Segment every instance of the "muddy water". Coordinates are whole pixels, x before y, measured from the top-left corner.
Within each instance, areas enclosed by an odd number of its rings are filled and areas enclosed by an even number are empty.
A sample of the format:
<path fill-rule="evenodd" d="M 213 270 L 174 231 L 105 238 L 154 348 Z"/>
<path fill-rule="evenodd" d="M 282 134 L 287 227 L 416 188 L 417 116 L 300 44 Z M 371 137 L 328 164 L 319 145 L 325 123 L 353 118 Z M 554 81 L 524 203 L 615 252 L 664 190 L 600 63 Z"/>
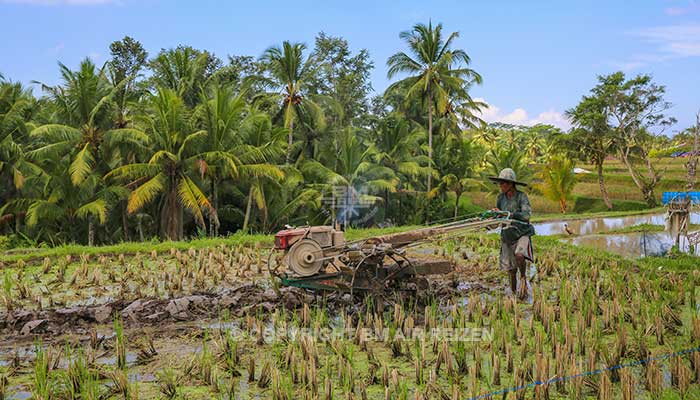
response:
<path fill-rule="evenodd" d="M 666 221 L 666 213 L 659 213 L 657 214 L 637 215 L 622 217 L 600 218 L 548 222 L 532 224 L 535 226 L 536 234 L 546 236 L 558 234 L 566 234 L 565 226 L 567 223 L 569 228 L 575 235 L 588 235 L 607 232 L 641 224 L 660 225 L 665 225 Z M 700 224 L 700 213 L 692 213 L 691 218 L 691 224 Z"/>
<path fill-rule="evenodd" d="M 563 240 L 572 244 L 604 250 L 630 257 L 637 257 L 663 255 L 667 254 L 675 243 L 675 238 L 668 232 L 636 232 L 613 234 L 603 234 L 611 231 L 643 224 L 664 226 L 666 222 L 666 213 L 608 218 L 598 218 L 582 220 L 559 221 L 534 224 L 537 235 L 547 235 L 566 234 L 566 224 L 572 233 L 572 237 Z M 696 245 L 691 249 L 686 238 L 681 238 L 680 251 L 699 255 L 700 246 Z M 691 224 L 700 224 L 700 214 L 694 212 L 691 216 Z"/>
<path fill-rule="evenodd" d="M 657 255 L 664 255 L 668 253 L 674 244 L 674 240 L 668 232 L 655 232 L 651 233 L 634 233 L 581 236 L 563 240 L 578 245 L 602 249 L 629 257 L 639 257 Z M 690 250 L 687 240 L 681 239 L 680 250 L 684 252 L 689 252 Z M 695 245 L 692 250 L 692 254 L 700 254 L 700 245 Z"/>

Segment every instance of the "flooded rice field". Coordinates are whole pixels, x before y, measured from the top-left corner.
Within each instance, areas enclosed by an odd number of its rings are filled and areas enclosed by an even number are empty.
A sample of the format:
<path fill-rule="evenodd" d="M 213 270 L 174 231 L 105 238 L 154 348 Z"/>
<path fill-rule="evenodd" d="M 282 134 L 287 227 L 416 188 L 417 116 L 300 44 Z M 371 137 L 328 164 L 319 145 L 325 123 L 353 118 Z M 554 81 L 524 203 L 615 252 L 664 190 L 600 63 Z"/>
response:
<path fill-rule="evenodd" d="M 676 243 L 676 238 L 672 233 L 665 231 L 616 233 L 615 231 L 642 225 L 647 226 L 651 225 L 660 226 L 666 226 L 666 213 L 639 215 L 622 217 L 600 218 L 547 222 L 534 224 L 537 235 L 547 236 L 556 235 L 565 235 L 570 236 L 561 240 L 576 245 L 603 250 L 629 257 L 662 256 L 668 254 Z M 681 236 L 679 246 L 679 251 L 690 254 L 700 255 L 700 244 L 690 245 L 686 237 Z M 700 213 L 691 213 L 690 223 L 696 225 L 700 224 Z"/>
<path fill-rule="evenodd" d="M 531 266 L 516 296 L 506 289 L 506 277 L 497 267 L 498 237 L 473 235 L 435 243 L 421 252 L 450 260 L 456 267 L 451 274 L 431 278 L 429 287 L 408 295 L 384 297 L 330 293 L 322 294 L 278 286 L 263 267 L 268 250 L 244 246 L 148 254 L 61 258 L 5 266 L 0 301 L 0 399 L 325 399 L 468 399 L 506 388 L 557 377 L 568 378 L 513 392 L 507 398 L 568 399 L 699 398 L 700 352 L 662 358 L 666 353 L 700 346 L 700 319 L 698 315 L 698 271 L 661 271 L 647 268 L 638 261 L 580 252 L 574 247 L 545 243 L 537 248 L 538 263 Z M 605 369 L 613 366 L 662 357 L 637 367 Z"/>

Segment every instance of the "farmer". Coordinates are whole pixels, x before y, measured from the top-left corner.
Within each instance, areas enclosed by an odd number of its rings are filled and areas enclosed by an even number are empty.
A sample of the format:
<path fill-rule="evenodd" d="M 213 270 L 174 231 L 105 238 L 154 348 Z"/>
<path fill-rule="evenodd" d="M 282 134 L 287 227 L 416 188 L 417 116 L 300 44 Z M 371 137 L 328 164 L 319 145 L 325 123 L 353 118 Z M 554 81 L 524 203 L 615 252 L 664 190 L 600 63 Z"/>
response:
<path fill-rule="evenodd" d="M 513 295 L 516 295 L 517 281 L 517 273 L 519 269 L 524 287 L 520 289 L 526 291 L 527 286 L 525 273 L 527 260 L 533 262 L 533 255 L 531 237 L 534 233 L 534 227 L 530 224 L 531 208 L 527 194 L 517 189 L 516 185 L 528 186 L 527 184 L 517 181 L 515 172 L 510 168 L 504 168 L 497 177 L 488 178 L 498 183 L 500 188 L 500 193 L 497 198 L 496 207 L 493 211 L 510 212 L 510 218 L 515 220 L 510 227 L 501 230 L 501 241 L 500 268 L 509 272 L 510 284 Z"/>

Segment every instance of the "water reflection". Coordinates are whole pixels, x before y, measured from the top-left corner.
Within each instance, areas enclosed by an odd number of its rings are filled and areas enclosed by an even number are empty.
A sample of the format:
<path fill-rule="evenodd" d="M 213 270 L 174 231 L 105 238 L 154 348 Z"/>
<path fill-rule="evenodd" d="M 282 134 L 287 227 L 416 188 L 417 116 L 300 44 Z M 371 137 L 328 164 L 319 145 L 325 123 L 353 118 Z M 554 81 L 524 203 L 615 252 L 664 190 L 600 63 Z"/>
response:
<path fill-rule="evenodd" d="M 600 218 L 561 221 L 538 223 L 534 224 L 537 235 L 541 235 L 545 236 L 559 234 L 566 234 L 565 227 L 567 223 L 569 228 L 574 234 L 581 235 L 588 235 L 610 231 L 632 226 L 644 224 L 657 225 L 665 225 L 666 221 L 666 213 L 656 214 L 638 215 L 622 217 Z M 700 224 L 700 213 L 691 213 L 691 224 Z"/>
<path fill-rule="evenodd" d="M 566 230 L 567 226 L 573 236 L 562 240 L 573 244 L 604 250 L 630 257 L 638 257 L 667 254 L 675 243 L 674 236 L 667 232 L 636 232 L 613 234 L 599 234 L 628 227 L 645 224 L 664 226 L 666 222 L 666 213 L 638 215 L 623 217 L 599 218 L 538 223 L 534 224 L 537 235 L 546 236 L 560 234 L 567 234 Z M 681 236 L 680 245 L 680 250 L 687 253 L 691 251 L 687 238 Z M 691 213 L 689 221 L 693 224 L 700 224 L 700 213 Z M 692 254 L 700 254 L 700 245 L 695 245 Z"/>
<path fill-rule="evenodd" d="M 583 246 L 601 249 L 626 256 L 631 257 L 639 257 L 657 255 L 664 255 L 668 253 L 674 244 L 674 238 L 667 232 L 655 232 L 651 233 L 637 232 L 632 233 L 599 235 L 576 236 L 571 238 L 562 239 L 573 244 Z M 681 237 L 680 250 L 684 252 L 689 252 L 690 248 L 687 239 Z M 700 250 L 700 245 L 694 245 L 693 254 L 698 254 Z"/>

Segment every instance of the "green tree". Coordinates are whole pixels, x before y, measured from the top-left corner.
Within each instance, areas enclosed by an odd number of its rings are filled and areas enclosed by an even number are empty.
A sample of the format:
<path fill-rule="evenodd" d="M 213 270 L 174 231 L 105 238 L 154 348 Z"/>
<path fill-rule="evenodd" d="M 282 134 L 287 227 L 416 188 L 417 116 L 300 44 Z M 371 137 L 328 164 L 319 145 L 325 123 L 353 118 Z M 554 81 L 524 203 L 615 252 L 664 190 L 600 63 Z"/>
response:
<path fill-rule="evenodd" d="M 344 38 L 331 36 L 321 32 L 316 36 L 313 57 L 318 64 L 317 73 L 310 77 L 310 88 L 315 93 L 327 96 L 334 100 L 342 111 L 332 117 L 326 114 L 326 118 L 335 125 L 345 126 L 351 123 L 357 126 L 361 125 L 362 120 L 368 111 L 368 105 L 367 96 L 372 90 L 370 74 L 374 66 L 366 49 L 362 49 L 354 56 L 349 49 L 349 43 Z"/>
<path fill-rule="evenodd" d="M 113 99 L 116 93 L 123 87 L 124 81 L 117 86 L 111 86 L 103 70 L 98 70 L 90 59 L 84 59 L 77 71 L 72 71 L 64 65 L 59 63 L 60 70 L 63 80 L 63 85 L 51 87 L 43 85 L 44 89 L 49 95 L 52 112 L 51 118 L 55 123 L 44 124 L 32 130 L 30 135 L 39 145 L 29 153 L 34 161 L 53 155 L 66 155 L 70 161 L 68 171 L 72 184 L 77 187 L 94 174 L 101 176 L 108 170 L 107 161 L 111 156 L 111 149 L 123 143 L 141 144 L 147 139 L 143 133 L 133 129 L 111 129 L 113 125 L 112 113 Z M 88 243 L 92 244 L 94 240 L 93 216 L 88 214 Z M 93 190 L 98 191 L 103 190 L 99 185 Z"/>
<path fill-rule="evenodd" d="M 273 177 L 282 178 L 282 173 L 276 166 L 267 163 L 269 157 L 273 155 L 268 146 L 261 138 L 248 130 L 254 128 L 247 125 L 251 122 L 244 121 L 245 104 L 244 95 L 234 95 L 232 87 L 216 85 L 213 89 L 210 97 L 203 93 L 200 107 L 198 114 L 201 119 L 202 127 L 207 133 L 202 142 L 202 150 L 198 164 L 201 176 L 209 179 L 213 207 L 210 215 L 210 235 L 218 235 L 219 223 L 218 218 L 215 212 L 219 209 L 219 187 L 225 178 Z M 245 139 L 257 141 L 251 143 Z"/>
<path fill-rule="evenodd" d="M 510 168 L 514 170 L 519 181 L 523 181 L 527 182 L 533 175 L 532 171 L 527 162 L 525 155 L 519 148 L 513 147 L 505 148 L 497 147 L 491 149 L 486 155 L 484 162 L 482 174 L 484 182 L 487 182 L 487 177 L 492 176 L 498 176 L 501 170 L 505 168 Z M 497 193 L 499 189 L 494 185 L 487 185 L 488 189 L 493 193 Z"/>
<path fill-rule="evenodd" d="M 652 163 L 650 153 L 653 137 L 652 130 L 669 126 L 676 122 L 674 118 L 666 117 L 665 112 L 672 107 L 670 103 L 664 100 L 665 87 L 655 84 L 650 75 L 640 75 L 628 80 L 622 72 L 617 72 L 612 74 L 598 77 L 598 84 L 591 91 L 591 96 L 604 103 L 606 120 L 614 132 L 615 138 L 615 143 L 618 155 L 627 168 L 634 182 L 641 192 L 648 205 L 653 207 L 658 203 L 654 191 L 662 176 Z"/>
<path fill-rule="evenodd" d="M 282 99 L 280 110 L 283 116 L 284 126 L 288 131 L 287 153 L 286 162 L 290 163 L 292 154 L 293 136 L 295 121 L 313 120 L 321 127 L 325 123 L 321 109 L 308 92 L 308 82 L 316 73 L 316 60 L 310 56 L 304 59 L 303 53 L 306 48 L 305 44 L 284 41 L 281 47 L 272 47 L 267 49 L 261 59 L 267 67 L 268 75 L 256 77 L 258 81 L 262 82 L 270 89 L 277 90 Z"/>
<path fill-rule="evenodd" d="M 29 126 L 27 122 L 31 117 L 35 102 L 31 92 L 18 83 L 6 82 L 0 78 L 0 197 L 6 200 L 16 198 L 25 184 L 27 177 L 32 174 L 36 173 L 36 166 L 26 158 L 26 139 Z M 15 230 L 19 230 L 19 213 L 5 214 L 6 203 L 0 207 L 0 222 L 15 219 Z"/>
<path fill-rule="evenodd" d="M 377 163 L 376 149 L 363 145 L 359 140 L 355 129 L 348 127 L 342 131 L 336 138 L 338 151 L 327 155 L 328 164 L 331 168 L 315 160 L 305 160 L 300 169 L 307 178 L 307 182 L 314 182 L 321 190 L 334 196 L 332 203 L 336 204 L 335 193 L 337 188 L 343 188 L 344 195 L 349 196 L 344 200 L 346 212 L 355 206 L 354 194 L 358 193 L 362 196 L 361 201 L 366 202 L 375 202 L 382 199 L 374 195 L 386 191 L 394 192 L 398 183 L 395 173 L 389 168 Z M 348 222 L 349 214 L 343 219 Z"/>
<path fill-rule="evenodd" d="M 463 194 L 476 185 L 474 178 L 473 148 L 471 141 L 461 136 L 449 136 L 442 140 L 437 147 L 439 156 L 437 158 L 436 163 L 441 174 L 441 178 L 438 184 L 429 194 L 430 198 L 447 192 L 451 192 L 455 193 L 455 200 L 453 217 L 457 218 L 459 210 L 459 203 Z"/>
<path fill-rule="evenodd" d="M 453 32 L 445 40 L 442 35 L 442 23 L 435 26 L 428 24 L 416 24 L 411 31 L 402 32 L 399 37 L 408 44 L 411 55 L 404 52 L 400 52 L 393 55 L 387 60 L 389 78 L 406 73 L 410 76 L 392 84 L 386 91 L 390 92 L 400 87 L 407 88 L 406 95 L 407 99 L 413 99 L 417 98 L 427 105 L 428 115 L 428 156 L 432 163 L 433 119 L 435 111 L 443 115 L 446 111 L 452 96 L 461 99 L 469 99 L 467 88 L 473 83 L 481 83 L 482 77 L 473 70 L 467 67 L 470 63 L 470 58 L 464 50 L 451 48 L 453 42 L 458 36 L 458 32 Z M 431 174 L 428 174 L 427 191 L 431 190 Z"/>
<path fill-rule="evenodd" d="M 137 83 L 136 79 L 146 64 L 148 55 L 141 43 L 126 35 L 122 40 L 110 43 L 110 50 L 111 58 L 108 62 L 108 69 L 110 78 L 112 85 L 119 88 L 114 96 L 114 103 L 116 107 L 116 122 L 115 124 L 117 128 L 124 128 L 128 127 L 130 121 L 129 116 L 131 110 L 130 106 L 138 100 L 138 96 Z"/>
<path fill-rule="evenodd" d="M 222 65 L 222 61 L 207 51 L 201 51 L 188 46 L 181 46 L 171 49 L 163 49 L 154 59 L 149 62 L 149 66 L 154 75 L 150 78 L 153 87 L 160 87 L 172 89 L 177 95 L 181 97 L 188 108 L 193 108 L 197 105 L 201 91 L 205 88 L 207 83 Z"/>
<path fill-rule="evenodd" d="M 264 162 L 259 164 L 248 174 L 243 177 L 248 184 L 248 194 L 246 200 L 246 208 L 244 216 L 243 231 L 247 231 L 250 223 L 253 204 L 261 212 L 264 226 L 268 223 L 269 209 L 266 193 L 266 188 L 279 188 L 280 182 L 287 176 L 279 166 L 274 165 L 274 161 L 280 158 L 284 153 L 284 137 L 286 133 L 285 129 L 273 126 L 270 115 L 255 108 L 250 108 L 248 115 L 242 123 L 241 132 L 243 142 L 252 148 L 264 158 Z M 282 210 L 283 215 L 286 211 Z"/>
<path fill-rule="evenodd" d="M 119 167 L 107 174 L 106 178 L 127 179 L 130 187 L 137 187 L 129 194 L 128 207 L 129 213 L 135 213 L 148 203 L 160 198 L 160 227 L 162 236 L 171 240 L 179 240 L 183 238 L 183 209 L 192 214 L 196 223 L 201 229 L 205 229 L 204 214 L 215 212 L 206 196 L 195 181 L 200 171 L 203 156 L 198 150 L 208 133 L 204 130 L 193 131 L 187 117 L 185 104 L 172 89 L 158 88 L 156 94 L 149 98 L 147 113 L 144 117 L 143 126 L 150 142 L 150 156 L 148 162 L 131 164 Z"/>
<path fill-rule="evenodd" d="M 603 172 L 603 166 L 605 159 L 615 151 L 615 139 L 606 117 L 606 105 L 598 97 L 584 96 L 580 103 L 566 113 L 576 128 L 567 135 L 562 135 L 561 141 L 569 154 L 583 161 L 593 163 L 596 167 L 601 194 L 608 209 L 612 210 L 613 206 L 606 188 Z"/>
<path fill-rule="evenodd" d="M 563 156 L 558 155 L 552 157 L 542 170 L 541 176 L 543 183 L 539 185 L 545 197 L 553 201 L 558 202 L 562 213 L 567 213 L 567 202 L 576 183 L 576 177 L 573 170 L 575 165 L 573 161 Z"/>
<path fill-rule="evenodd" d="M 424 177 L 431 172 L 429 166 L 429 159 L 419 151 L 420 143 L 424 140 L 425 132 L 420 125 L 406 119 L 398 113 L 392 113 L 381 121 L 376 130 L 370 130 L 377 134 L 370 137 L 375 149 L 375 159 L 377 163 L 394 171 L 398 179 L 397 190 L 407 190 L 412 189 L 419 178 Z M 401 220 L 404 216 L 391 213 L 392 206 L 390 196 L 391 191 L 386 188 L 384 192 L 385 210 L 385 218 L 390 216 L 395 220 Z"/>

